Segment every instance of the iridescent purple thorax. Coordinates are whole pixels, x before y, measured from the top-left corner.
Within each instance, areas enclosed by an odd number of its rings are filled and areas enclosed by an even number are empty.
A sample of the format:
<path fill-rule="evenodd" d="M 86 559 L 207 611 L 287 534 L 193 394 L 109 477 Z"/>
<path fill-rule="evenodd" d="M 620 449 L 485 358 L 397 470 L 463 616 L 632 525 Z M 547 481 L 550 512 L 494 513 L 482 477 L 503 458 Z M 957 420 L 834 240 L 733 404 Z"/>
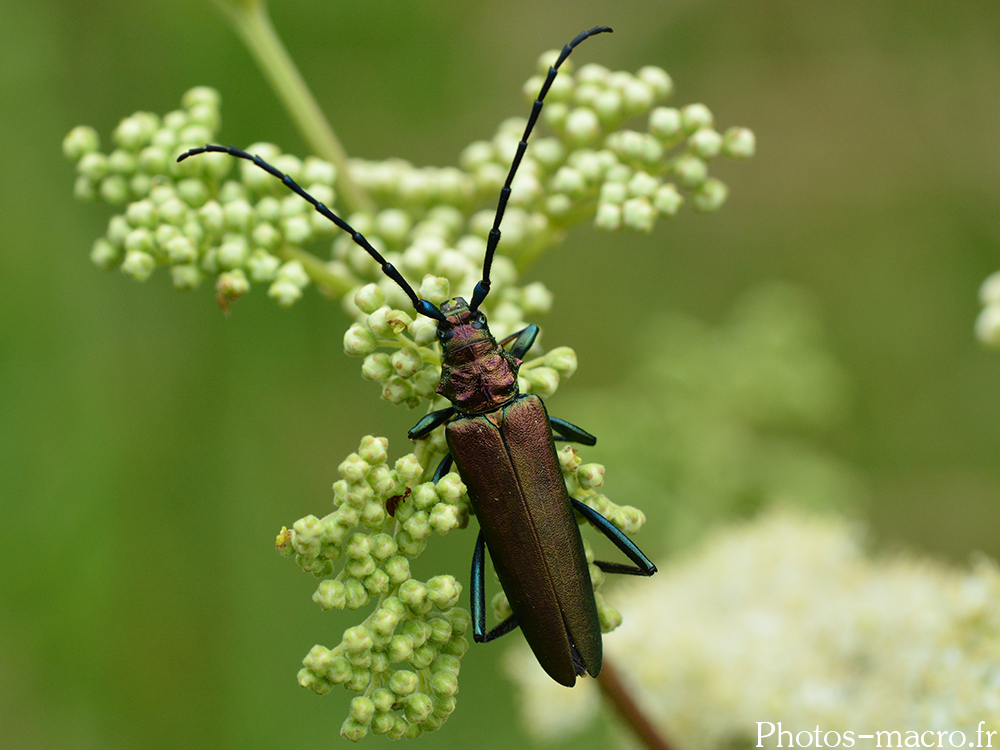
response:
<path fill-rule="evenodd" d="M 491 411 L 505 404 L 518 394 L 517 373 L 521 362 L 499 346 L 489 330 L 485 315 L 480 311 L 471 311 L 463 298 L 455 298 L 439 307 L 448 322 L 439 324 L 439 338 L 443 352 L 442 376 L 437 392 L 449 400 L 458 411 L 464 414 L 475 414 Z"/>

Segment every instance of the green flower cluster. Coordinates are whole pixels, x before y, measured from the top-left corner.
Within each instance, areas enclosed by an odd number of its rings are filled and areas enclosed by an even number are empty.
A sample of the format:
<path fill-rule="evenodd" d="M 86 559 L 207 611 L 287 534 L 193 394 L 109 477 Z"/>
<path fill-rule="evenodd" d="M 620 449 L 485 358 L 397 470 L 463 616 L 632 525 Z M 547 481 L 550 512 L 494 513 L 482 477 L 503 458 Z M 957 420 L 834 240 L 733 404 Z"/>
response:
<path fill-rule="evenodd" d="M 113 133 L 114 151 L 102 154 L 96 130 L 78 126 L 64 140 L 64 152 L 77 166 L 76 196 L 126 207 L 110 220 L 107 234 L 93 244 L 92 261 L 145 281 L 158 266 L 169 267 L 176 288 L 191 289 L 213 276 L 221 304 L 240 298 L 255 283 L 268 283 L 269 295 L 284 307 L 295 302 L 309 282 L 338 297 L 374 279 L 396 306 L 408 306 L 405 296 L 386 279 L 366 252 L 277 180 L 248 162 L 241 162 L 236 179 L 229 176 L 236 160 L 226 154 L 206 154 L 177 163 L 178 154 L 217 139 L 220 100 L 216 91 L 201 86 L 184 94 L 181 108 L 162 117 L 142 111 L 123 120 Z M 696 210 L 711 211 L 721 207 L 728 192 L 724 183 L 708 175 L 708 162 L 718 155 L 745 159 L 754 153 L 754 135 L 743 127 L 716 132 L 710 110 L 700 103 L 675 109 L 656 105 L 674 90 L 670 77 L 660 68 L 645 67 L 635 75 L 588 64 L 573 75 L 567 60 L 548 94 L 542 118 L 555 135 L 532 140 L 518 171 L 503 225 L 503 238 L 493 271 L 495 283 L 513 285 L 519 272 L 539 254 L 559 242 L 570 227 L 593 216 L 598 228 L 651 230 L 658 215 L 674 216 L 688 194 Z M 345 175 L 323 159 L 286 156 L 271 144 L 253 144 L 248 150 L 275 165 L 327 206 L 336 206 L 336 181 L 350 180 L 376 200 L 378 209 L 344 217 L 411 280 L 430 274 L 447 277 L 457 289 L 471 289 L 480 268 L 499 193 L 526 123 L 522 117 L 503 122 L 492 140 L 474 142 L 461 153 L 458 167 L 416 167 L 400 158 L 377 162 L 350 160 Z M 302 249 L 316 240 L 334 238 L 332 260 L 324 261 Z M 646 131 L 624 129 L 626 120 L 645 115 Z M 524 87 L 532 100 L 538 93 L 542 79 L 536 75 Z M 547 70 L 556 52 L 541 57 L 539 70 Z"/>
<path fill-rule="evenodd" d="M 463 587 L 450 575 L 438 575 L 423 583 L 411 577 L 410 560 L 420 554 L 433 531 L 441 534 L 467 525 L 469 513 L 465 488 L 456 473 L 448 474 L 435 484 L 420 481 L 425 469 L 412 454 L 400 458 L 391 469 L 387 462 L 388 440 L 367 436 L 338 469 L 342 478 L 334 484 L 334 511 L 322 518 L 306 516 L 278 534 L 277 551 L 293 558 L 303 570 L 323 579 L 312 598 L 321 608 L 357 610 L 376 598 L 375 609 L 363 622 L 346 630 L 340 643 L 332 649 L 316 644 L 306 656 L 298 676 L 299 684 L 323 695 L 339 684 L 357 693 L 340 733 L 354 742 L 371 732 L 399 739 L 439 728 L 455 708 L 460 658 L 469 646 L 464 636 L 470 621 L 468 612 L 456 606 Z"/>

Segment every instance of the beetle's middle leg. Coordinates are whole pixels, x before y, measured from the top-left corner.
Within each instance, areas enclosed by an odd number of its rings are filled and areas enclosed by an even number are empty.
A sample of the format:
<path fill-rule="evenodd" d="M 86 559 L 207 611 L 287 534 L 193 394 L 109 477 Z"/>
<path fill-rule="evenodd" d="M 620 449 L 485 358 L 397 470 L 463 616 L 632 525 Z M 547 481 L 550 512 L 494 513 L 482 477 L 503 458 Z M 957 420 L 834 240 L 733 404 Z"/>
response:
<path fill-rule="evenodd" d="M 486 631 L 485 596 L 485 582 L 484 578 L 485 562 L 485 540 L 481 530 L 478 536 L 474 553 L 470 577 L 471 593 L 470 597 L 474 639 L 476 642 L 483 643 L 494 640 L 516 629 L 519 624 L 515 615 L 509 617 L 489 631 Z"/>
<path fill-rule="evenodd" d="M 514 333 L 502 340 L 499 344 L 502 347 L 506 346 L 509 342 L 514 341 L 508 352 L 515 357 L 519 359 L 523 359 L 524 355 L 530 350 L 539 332 L 539 326 L 532 324 L 519 331 Z"/>
<path fill-rule="evenodd" d="M 549 421 L 553 431 L 556 433 L 555 440 L 559 441 L 574 442 L 589 446 L 596 445 L 597 438 L 579 427 L 561 419 L 549 416 Z"/>
<path fill-rule="evenodd" d="M 618 563 L 595 560 L 594 564 L 604 572 L 633 575 L 650 576 L 657 572 L 657 568 L 635 544 L 620 530 L 601 514 L 578 500 L 571 498 L 572 506 L 601 532 L 633 562 L 635 566 Z"/>

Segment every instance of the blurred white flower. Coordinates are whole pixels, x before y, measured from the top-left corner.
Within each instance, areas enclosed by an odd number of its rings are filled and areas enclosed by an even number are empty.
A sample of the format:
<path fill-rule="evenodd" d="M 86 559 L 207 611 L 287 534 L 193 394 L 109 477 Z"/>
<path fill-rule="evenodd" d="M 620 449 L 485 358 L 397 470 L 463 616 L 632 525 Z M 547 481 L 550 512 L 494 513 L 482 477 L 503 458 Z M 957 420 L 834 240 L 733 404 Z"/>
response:
<path fill-rule="evenodd" d="M 773 513 L 753 522 L 715 532 L 699 550 L 671 561 L 652 579 L 630 582 L 611 591 L 608 598 L 624 615 L 624 626 L 605 638 L 606 656 L 631 685 L 642 708 L 673 744 L 686 749 L 757 745 L 757 722 L 782 722 L 782 729 L 870 733 L 882 730 L 963 730 L 971 738 L 980 720 L 1000 728 L 1000 573 L 993 562 L 980 558 L 969 571 L 910 556 L 870 556 L 862 549 L 857 528 L 842 520 Z M 525 649 L 518 649 L 509 666 L 521 684 L 525 722 L 541 737 L 562 736 L 584 730 L 594 714 L 598 695 L 594 681 L 584 680 L 571 690 L 556 685 L 538 669 Z"/>

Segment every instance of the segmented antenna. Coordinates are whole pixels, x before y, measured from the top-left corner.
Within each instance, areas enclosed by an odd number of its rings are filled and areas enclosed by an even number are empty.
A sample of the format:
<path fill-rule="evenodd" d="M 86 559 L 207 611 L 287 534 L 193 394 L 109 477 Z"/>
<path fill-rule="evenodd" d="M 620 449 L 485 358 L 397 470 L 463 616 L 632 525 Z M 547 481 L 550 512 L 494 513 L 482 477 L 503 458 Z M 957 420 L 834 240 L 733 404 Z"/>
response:
<path fill-rule="evenodd" d="M 476 311 L 489 293 L 491 283 L 489 277 L 493 259 L 501 234 L 499 229 L 511 191 L 511 185 L 527 146 L 527 140 L 534 127 L 543 106 L 543 100 L 556 77 L 559 68 L 576 46 L 586 39 L 597 34 L 614 31 L 609 27 L 597 27 L 582 32 L 564 47 L 554 64 L 550 67 L 546 78 L 534 103 L 524 132 L 521 139 L 504 185 L 501 191 L 497 210 L 492 228 L 489 234 L 486 253 L 484 258 L 483 279 L 476 284 L 469 310 Z"/>
<path fill-rule="evenodd" d="M 177 158 L 178 162 L 202 153 L 225 153 L 231 156 L 249 161 L 278 179 L 287 187 L 312 205 L 315 210 L 345 232 L 379 264 L 383 273 L 396 283 L 406 294 L 417 312 L 445 324 L 447 319 L 440 309 L 432 303 L 417 296 L 413 289 L 394 266 L 390 263 L 371 245 L 367 239 L 331 210 L 311 195 L 289 176 L 259 157 L 236 147 L 208 144 L 187 151 Z M 470 306 L 471 311 L 477 310 L 490 291 L 490 272 L 493 259 L 501 234 L 499 227 L 503 217 L 511 191 L 511 184 L 527 147 L 527 141 L 533 129 L 543 106 L 543 101 L 553 82 L 561 65 L 576 46 L 589 37 L 601 33 L 613 31 L 608 27 L 596 27 L 587 31 L 582 32 L 564 47 L 556 61 L 549 69 L 548 74 L 536 99 L 500 195 L 497 211 L 488 239 L 483 269 L 483 279 L 476 284 Z"/>

